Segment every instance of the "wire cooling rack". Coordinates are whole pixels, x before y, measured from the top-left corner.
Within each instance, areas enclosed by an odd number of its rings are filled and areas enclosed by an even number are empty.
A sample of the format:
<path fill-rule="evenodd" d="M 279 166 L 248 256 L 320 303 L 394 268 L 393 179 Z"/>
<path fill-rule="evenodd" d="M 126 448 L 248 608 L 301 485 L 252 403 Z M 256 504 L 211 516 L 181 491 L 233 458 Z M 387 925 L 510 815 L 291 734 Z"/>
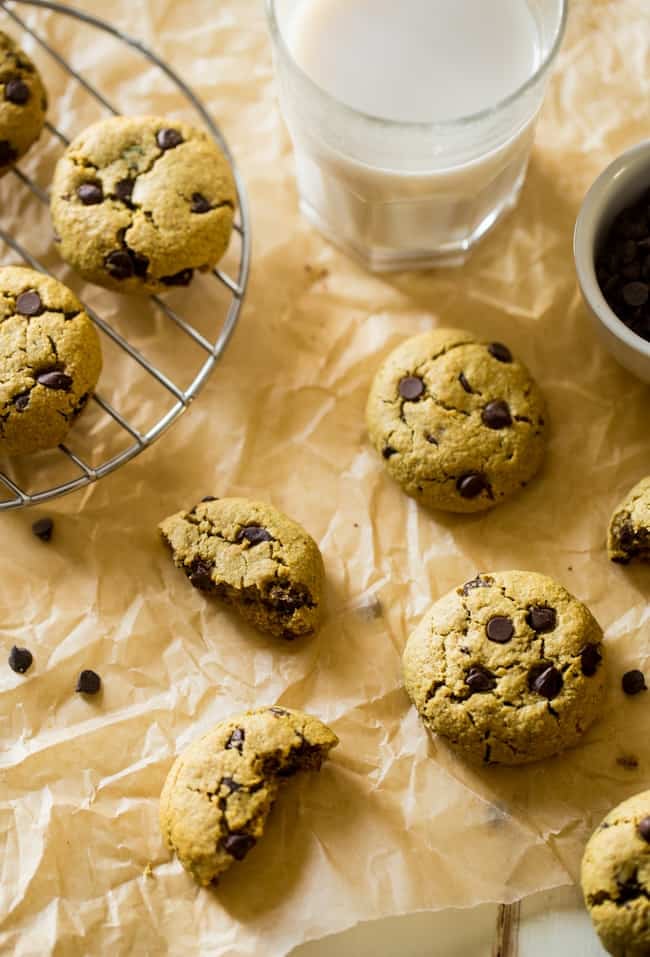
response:
<path fill-rule="evenodd" d="M 149 359 L 96 311 L 84 303 L 86 311 L 101 332 L 173 398 L 173 403 L 150 428 L 140 429 L 100 393 L 93 396 L 95 405 L 128 437 L 129 445 L 99 463 L 91 464 L 63 443 L 55 453 L 65 458 L 74 471 L 73 476 L 59 483 L 28 491 L 21 486 L 25 483 L 3 471 L 0 462 L 0 485 L 7 496 L 0 501 L 0 511 L 44 502 L 86 486 L 122 466 L 155 442 L 187 408 L 205 383 L 226 346 L 239 316 L 247 284 L 250 260 L 250 224 L 245 188 L 224 138 L 202 103 L 175 71 L 142 43 L 126 35 L 102 19 L 49 0 L 0 0 L 0 12 L 6 15 L 8 26 L 18 27 L 32 38 L 43 53 L 106 112 L 116 116 L 119 112 L 92 82 L 63 57 L 46 38 L 16 11 L 26 7 L 37 8 L 81 23 L 111 36 L 156 66 L 180 91 L 229 159 L 236 183 L 238 213 L 233 227 L 239 239 L 239 252 L 235 278 L 223 269 L 213 269 L 211 278 L 225 289 L 228 297 L 223 309 L 222 321 L 213 337 L 204 334 L 157 296 L 151 297 L 156 308 L 206 355 L 190 386 L 184 388 Z M 51 274 L 25 247 L 0 225 L 0 238 L 28 265 L 43 272 Z M 17 166 L 11 172 L 41 203 L 49 204 L 47 191 Z M 64 148 L 71 141 L 56 125 L 46 121 L 45 128 Z"/>

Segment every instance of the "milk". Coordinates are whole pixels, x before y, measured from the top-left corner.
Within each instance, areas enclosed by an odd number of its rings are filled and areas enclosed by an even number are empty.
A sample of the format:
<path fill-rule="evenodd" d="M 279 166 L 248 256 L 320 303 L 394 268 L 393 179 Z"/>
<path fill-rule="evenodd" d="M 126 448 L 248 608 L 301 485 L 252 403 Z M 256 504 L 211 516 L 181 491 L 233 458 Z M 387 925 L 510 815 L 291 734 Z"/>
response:
<path fill-rule="evenodd" d="M 377 270 L 426 266 L 463 261 L 470 249 L 515 202 L 523 182 L 544 87 L 545 73 L 563 26 L 564 0 L 268 0 L 276 33 L 276 55 L 283 107 L 295 147 L 297 176 L 302 210 L 327 236 Z"/>

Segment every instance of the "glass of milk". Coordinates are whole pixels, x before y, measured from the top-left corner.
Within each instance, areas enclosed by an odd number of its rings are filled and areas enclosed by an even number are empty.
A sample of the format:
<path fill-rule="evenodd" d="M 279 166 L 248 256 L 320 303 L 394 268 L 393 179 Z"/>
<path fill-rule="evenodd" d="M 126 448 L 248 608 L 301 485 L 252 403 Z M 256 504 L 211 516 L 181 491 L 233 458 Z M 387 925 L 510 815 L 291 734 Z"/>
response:
<path fill-rule="evenodd" d="M 302 213 L 324 234 L 376 272 L 463 263 L 472 248 L 516 202 L 525 174 L 549 70 L 561 43 L 567 14 L 567 0 L 267 0 L 282 107 L 294 144 Z"/>

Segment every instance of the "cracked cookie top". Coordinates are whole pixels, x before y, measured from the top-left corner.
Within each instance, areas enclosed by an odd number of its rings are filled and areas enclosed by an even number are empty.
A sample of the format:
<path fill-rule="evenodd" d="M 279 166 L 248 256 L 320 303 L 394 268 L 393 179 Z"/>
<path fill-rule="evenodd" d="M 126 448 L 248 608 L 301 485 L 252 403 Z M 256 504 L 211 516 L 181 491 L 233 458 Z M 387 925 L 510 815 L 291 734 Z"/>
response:
<path fill-rule="evenodd" d="M 318 770 L 330 751 L 338 742 L 336 735 L 318 719 L 294 710 L 274 706 L 250 711 L 223 721 L 179 756 L 169 773 L 161 795 L 160 806 L 161 829 L 170 849 L 175 851 L 184 867 L 203 885 L 211 883 L 236 860 L 242 860 L 262 835 L 266 819 L 283 780 L 302 770 Z"/>
<path fill-rule="evenodd" d="M 491 508 L 526 485 L 542 464 L 545 445 L 545 403 L 538 387 L 526 369 L 502 343 L 477 341 L 470 333 L 451 329 L 440 329 L 408 339 L 392 352 L 376 374 L 367 405 L 367 423 L 371 441 L 381 455 L 386 469 L 408 494 L 430 507 L 456 512 L 472 512 Z"/>
<path fill-rule="evenodd" d="M 172 550 L 175 564 L 183 570 L 194 587 L 234 604 L 241 614 L 263 631 L 286 639 L 313 632 L 320 622 L 324 571 L 321 554 L 315 542 L 300 525 L 270 505 L 241 498 L 214 499 L 209 497 L 189 511 L 180 512 L 163 521 L 160 526 L 162 536 Z"/>
<path fill-rule="evenodd" d="M 650 561 L 650 477 L 646 477 L 634 486 L 623 501 L 616 508 L 611 518 L 608 533 L 608 555 L 611 561 L 627 565 L 632 559 Z"/>
<path fill-rule="evenodd" d="M 426 725 L 468 758 L 486 763 L 520 764 L 549 756 L 577 742 L 600 711 L 604 680 L 602 630 L 588 609 L 555 580 L 533 572 L 514 571 L 482 574 L 436 601 L 409 639 L 402 657 L 406 689 Z"/>
<path fill-rule="evenodd" d="M 581 880 L 585 903 L 595 927 L 607 951 L 617 957 L 646 957 L 650 952 L 650 791 L 645 791 L 626 800 L 610 812 L 592 835 L 586 847 L 582 863 Z"/>
<path fill-rule="evenodd" d="M 0 271 L 0 453 L 21 454 L 56 446 L 63 441 L 71 425 L 84 408 L 96 385 L 102 365 L 100 340 L 94 326 L 74 294 L 60 282 L 31 269 L 19 267 L 2 267 Z"/>
<path fill-rule="evenodd" d="M 92 125 L 71 143 L 57 164 L 52 185 L 51 213 L 62 257 L 85 278 L 100 285 L 128 293 L 160 292 L 174 286 L 188 286 L 195 270 L 206 270 L 217 264 L 227 248 L 231 233 L 236 197 L 233 178 L 226 158 L 209 134 L 179 121 L 155 117 L 133 117 L 117 116 Z"/>
<path fill-rule="evenodd" d="M 31 60 L 8 35 L 0 30 L 0 176 L 4 175 L 17 159 L 23 156 L 38 138 L 43 128 L 47 106 L 47 97 L 40 75 Z"/>

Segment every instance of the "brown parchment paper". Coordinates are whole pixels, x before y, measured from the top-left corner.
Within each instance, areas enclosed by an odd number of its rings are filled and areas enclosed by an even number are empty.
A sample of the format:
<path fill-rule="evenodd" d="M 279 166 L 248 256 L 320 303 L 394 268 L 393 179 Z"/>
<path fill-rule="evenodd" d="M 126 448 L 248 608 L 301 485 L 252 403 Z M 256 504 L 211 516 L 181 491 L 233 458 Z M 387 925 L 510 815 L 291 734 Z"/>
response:
<path fill-rule="evenodd" d="M 606 162 L 649 132 L 650 9 L 646 0 L 573 0 L 567 39 L 549 90 L 521 203 L 463 269 L 373 278 L 323 241 L 298 216 L 290 146 L 276 104 L 262 3 L 257 0 L 83 1 L 78 7 L 103 16 L 153 46 L 202 95 L 235 150 L 251 194 L 255 263 L 243 317 L 217 372 L 191 410 L 153 449 L 94 487 L 38 510 L 0 515 L 0 646 L 3 661 L 13 643 L 30 647 L 36 663 L 24 678 L 0 666 L 0 951 L 20 957 L 55 955 L 284 955 L 295 945 L 367 919 L 412 911 L 508 900 L 575 880 L 586 835 L 611 805 L 650 784 L 650 713 L 646 696 L 626 700 L 619 689 L 623 669 L 648 666 L 650 571 L 608 565 L 602 545 L 609 512 L 619 497 L 649 469 L 647 388 L 625 374 L 596 342 L 577 290 L 571 254 L 572 225 L 583 194 Z M 583 748 L 530 768 L 470 770 L 425 735 L 400 685 L 400 653 L 408 634 L 432 600 L 479 570 L 529 568 L 556 576 L 591 607 L 606 631 L 610 676 L 603 720 L 587 735 Z M 429 514 L 399 493 L 365 438 L 363 411 L 370 380 L 381 359 L 404 337 L 443 323 L 506 341 L 532 367 L 551 404 L 552 436 L 544 474 L 522 496 L 487 515 L 467 518 Z M 286 786 L 261 843 L 211 891 L 198 889 L 163 847 L 157 824 L 157 796 L 176 752 L 222 717 L 255 704 L 275 702 L 308 710 L 332 725 L 342 742 L 320 775 L 303 775 Z M 328 615 L 320 635 L 290 646 L 262 636 L 190 588 L 157 539 L 156 522 L 208 493 L 266 498 L 306 525 L 322 547 L 328 574 Z M 84 286 L 58 261 L 44 210 L 10 175 L 0 182 L 1 225 L 12 230 L 164 368 L 174 361 L 189 371 L 196 359 L 154 308 Z M 24 14 L 126 111 L 189 116 L 181 100 L 152 68 L 134 71 L 114 44 L 36 10 Z M 162 399 L 131 366 L 108 348 L 101 392 L 139 424 L 156 418 Z M 26 44 L 44 70 L 52 96 L 51 118 L 71 134 L 102 114 L 31 44 Z M 205 280 L 169 299 L 208 332 L 223 305 L 216 283 Z M 46 136 L 22 166 L 45 184 L 60 147 Z M 71 438 L 102 457 L 111 444 L 91 411 Z M 105 681 L 102 695 L 91 701 L 73 693 L 77 672 L 94 667 Z M 43 513 L 56 518 L 55 538 L 48 546 L 32 537 L 29 524 Z M 45 467 L 37 460 L 15 467 L 22 477 Z M 21 36 L 2 14 L 0 28 Z"/>

